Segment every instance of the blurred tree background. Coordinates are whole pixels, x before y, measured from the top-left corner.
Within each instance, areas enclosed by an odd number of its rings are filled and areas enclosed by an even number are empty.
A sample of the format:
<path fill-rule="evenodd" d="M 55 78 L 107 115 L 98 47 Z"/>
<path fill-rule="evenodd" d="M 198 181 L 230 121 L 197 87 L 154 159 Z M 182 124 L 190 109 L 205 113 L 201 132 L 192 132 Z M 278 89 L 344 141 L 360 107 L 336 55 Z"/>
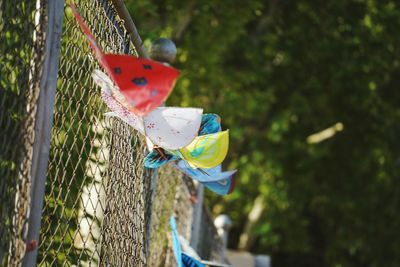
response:
<path fill-rule="evenodd" d="M 196 106 L 221 115 L 224 128 L 231 128 L 231 141 L 229 158 L 225 161 L 225 168 L 239 168 L 237 189 L 229 197 L 221 198 L 209 195 L 208 199 L 215 214 L 228 213 L 234 221 L 229 246 L 272 255 L 273 263 L 276 267 L 297 266 L 400 266 L 400 217 L 398 213 L 400 202 L 399 168 L 400 164 L 400 96 L 398 92 L 400 83 L 400 10 L 398 1 L 372 0 L 300 1 L 258 0 L 239 1 L 223 0 L 215 1 L 193 0 L 124 0 L 147 44 L 160 36 L 172 38 L 178 46 L 178 56 L 175 65 L 183 72 L 168 105 Z"/>

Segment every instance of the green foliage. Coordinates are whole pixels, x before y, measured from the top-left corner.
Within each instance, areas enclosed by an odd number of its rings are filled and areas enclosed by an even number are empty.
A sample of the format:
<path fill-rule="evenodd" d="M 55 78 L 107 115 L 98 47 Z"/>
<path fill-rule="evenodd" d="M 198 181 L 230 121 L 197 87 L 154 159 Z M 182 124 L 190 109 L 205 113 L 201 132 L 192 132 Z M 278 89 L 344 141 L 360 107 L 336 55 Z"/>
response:
<path fill-rule="evenodd" d="M 226 167 L 240 169 L 237 190 L 225 199 L 213 197 L 210 201 L 218 211 L 228 213 L 235 222 L 231 237 L 231 246 L 235 246 L 256 196 L 263 195 L 266 209 L 253 234 L 255 241 L 251 249 L 257 253 L 271 253 L 276 266 L 400 266 L 400 239 L 396 233 L 400 226 L 399 207 L 399 142 L 400 96 L 397 92 L 399 84 L 400 9 L 396 1 L 359 0 L 349 1 L 263 1 L 259 0 L 241 1 L 179 1 L 175 0 L 157 1 L 125 1 L 146 43 L 159 36 L 171 37 L 176 41 L 179 52 L 175 65 L 184 71 L 169 101 L 169 105 L 198 106 L 222 115 L 224 127 L 231 129 L 231 148 Z M 344 123 L 344 130 L 325 141 L 315 144 L 305 142 L 308 136 L 338 122 Z"/>
<path fill-rule="evenodd" d="M 29 132 L 25 129 L 33 124 L 30 118 L 33 112 L 30 107 L 35 94 L 35 78 L 28 79 L 33 73 L 31 66 L 31 61 L 36 55 L 33 50 L 34 44 L 32 39 L 28 40 L 21 38 L 21 35 L 33 35 L 35 25 L 32 22 L 36 3 L 6 3 L 0 2 L 0 9 L 0 126 L 0 233 L 0 267 L 9 264 L 17 264 L 20 256 L 17 239 L 23 236 L 22 230 L 24 226 L 18 222 L 23 221 L 23 213 L 24 207 L 18 200 L 23 199 L 24 188 L 28 182 L 27 174 L 24 170 L 26 163 L 27 146 L 29 148 Z"/>

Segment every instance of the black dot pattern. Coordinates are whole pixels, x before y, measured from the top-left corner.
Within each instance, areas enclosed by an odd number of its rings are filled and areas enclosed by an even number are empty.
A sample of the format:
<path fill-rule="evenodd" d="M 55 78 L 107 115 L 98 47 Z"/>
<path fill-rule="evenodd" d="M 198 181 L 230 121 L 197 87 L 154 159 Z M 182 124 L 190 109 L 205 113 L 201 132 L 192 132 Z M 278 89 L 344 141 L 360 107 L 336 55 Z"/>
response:
<path fill-rule="evenodd" d="M 131 80 L 134 84 L 139 86 L 143 86 L 147 84 L 147 81 L 145 77 L 136 77 Z"/>
<path fill-rule="evenodd" d="M 123 73 L 122 72 L 121 68 L 119 67 L 115 67 L 114 69 L 114 73 L 119 74 Z"/>
<path fill-rule="evenodd" d="M 143 64 L 143 68 L 146 70 L 151 70 L 152 68 L 152 66 L 147 64 Z"/>

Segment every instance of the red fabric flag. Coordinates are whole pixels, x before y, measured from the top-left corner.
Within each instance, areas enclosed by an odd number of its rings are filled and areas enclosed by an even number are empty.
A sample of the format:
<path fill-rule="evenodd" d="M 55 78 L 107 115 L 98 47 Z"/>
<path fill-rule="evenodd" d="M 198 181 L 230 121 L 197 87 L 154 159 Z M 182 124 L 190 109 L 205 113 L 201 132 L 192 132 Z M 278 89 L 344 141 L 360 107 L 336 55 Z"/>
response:
<path fill-rule="evenodd" d="M 118 86 L 120 91 L 115 93 L 120 95 L 115 97 L 131 111 L 140 116 L 147 115 L 150 111 L 159 106 L 167 99 L 173 88 L 176 80 L 179 75 L 179 71 L 174 68 L 165 65 L 148 59 L 137 58 L 129 55 L 107 54 L 102 51 L 96 42 L 94 37 L 73 4 L 71 2 L 70 6 L 77 21 L 85 34 L 96 57 L 101 65 L 106 71 L 115 84 Z"/>

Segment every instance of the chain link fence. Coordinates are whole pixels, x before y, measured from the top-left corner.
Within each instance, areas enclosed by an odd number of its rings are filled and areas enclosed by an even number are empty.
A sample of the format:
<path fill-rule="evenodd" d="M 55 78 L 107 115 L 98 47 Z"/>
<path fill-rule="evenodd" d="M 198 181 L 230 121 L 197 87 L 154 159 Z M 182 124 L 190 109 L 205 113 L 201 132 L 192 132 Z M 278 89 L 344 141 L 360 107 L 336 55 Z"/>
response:
<path fill-rule="evenodd" d="M 98 65 L 83 34 L 76 23 L 68 6 L 64 7 L 64 20 L 61 38 L 59 65 L 47 169 L 43 210 L 34 208 L 29 212 L 31 183 L 35 181 L 31 174 L 32 153 L 34 138 L 35 117 L 45 51 L 46 9 L 47 0 L 13 2 L 0 0 L 0 126 L 0 266 L 20 266 L 24 255 L 31 252 L 26 250 L 26 232 L 29 227 L 28 222 L 30 213 L 41 213 L 40 240 L 36 249 L 38 253 L 37 262 L 39 266 L 174 266 L 168 220 L 173 213 L 177 216 L 178 230 L 189 241 L 191 237 L 195 188 L 192 181 L 184 180 L 179 172 L 168 166 L 156 172 L 143 169 L 145 142 L 132 128 L 118 119 L 105 117 L 106 107 L 100 99 L 100 88 L 93 83 L 91 73 Z M 76 3 L 79 10 L 105 52 L 137 54 L 134 48 L 130 43 L 129 36 L 110 2 L 106 0 L 82 0 Z M 219 243 L 214 229 L 210 236 L 211 243 Z M 213 228 L 212 221 L 207 221 L 209 227 Z M 204 245 L 214 249 L 222 249 Z"/>
<path fill-rule="evenodd" d="M 71 14 L 69 8 L 65 8 L 64 27 L 61 42 L 61 54 L 52 133 L 43 218 L 39 251 L 39 263 L 45 266 L 72 265 L 78 262 L 83 266 L 95 266 L 101 263 L 106 266 L 142 266 L 146 264 L 144 253 L 144 192 L 142 160 L 143 156 L 143 148 L 136 133 L 126 124 L 117 119 L 109 119 L 103 115 L 106 109 L 100 98 L 100 88 L 94 85 L 91 74 L 94 69 L 99 67 L 83 34 Z M 120 53 L 135 53 L 129 42 L 125 31 L 108 1 L 81 1 L 76 4 L 105 52 Z"/>

